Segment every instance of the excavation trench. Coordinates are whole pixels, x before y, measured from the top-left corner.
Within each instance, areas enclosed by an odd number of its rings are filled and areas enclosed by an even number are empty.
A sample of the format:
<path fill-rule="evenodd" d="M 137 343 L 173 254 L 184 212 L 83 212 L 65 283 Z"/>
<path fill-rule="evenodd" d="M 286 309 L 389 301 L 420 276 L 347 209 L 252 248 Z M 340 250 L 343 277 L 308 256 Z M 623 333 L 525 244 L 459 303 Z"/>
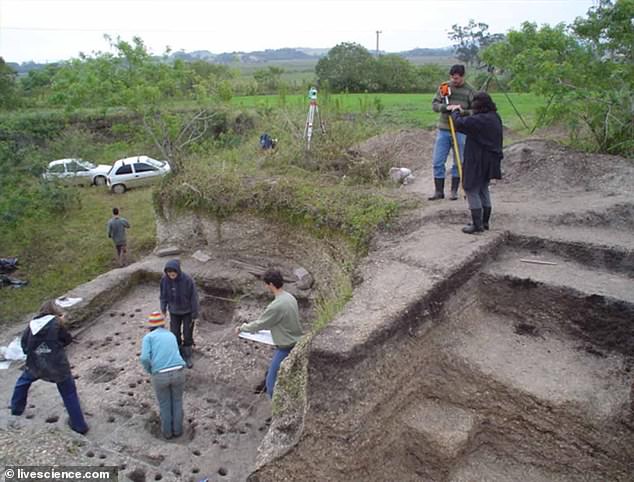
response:
<path fill-rule="evenodd" d="M 161 438 L 157 404 L 148 376 L 139 365 L 141 339 L 147 332 L 144 323 L 148 313 L 158 308 L 158 272 L 131 275 L 134 279 L 123 293 L 118 294 L 115 301 L 85 324 L 73 328 L 77 339 L 67 350 L 90 430 L 75 456 L 102 464 L 119 466 L 129 480 L 197 480 L 210 475 L 217 480 L 244 480 L 255 463 L 256 450 L 270 424 L 271 404 L 260 387 L 273 351 L 272 347 L 240 339 L 233 333 L 237 323 L 257 317 L 270 300 L 262 288 L 231 290 L 226 285 L 214 286 L 213 280 L 200 279 L 200 318 L 195 330 L 194 370 L 187 370 L 184 401 L 185 431 L 182 437 L 168 441 Z M 48 429 L 66 430 L 66 414 L 53 384 L 37 383 L 32 387 L 24 420 L 27 429 L 44 425 Z M 298 293 L 304 318 L 310 318 L 312 302 Z M 10 369 L 11 376 L 4 376 L 3 385 L 9 387 L 15 375 Z"/>
<path fill-rule="evenodd" d="M 622 250 L 521 236 L 506 236 L 488 243 L 444 279 L 428 287 L 427 294 L 409 304 L 400 314 L 352 349 L 338 350 L 328 339 L 346 331 L 346 315 L 328 327 L 309 353 L 307 397 L 309 401 L 299 441 L 283 454 L 263 461 L 251 480 L 281 480 L 303 467 L 307 480 L 446 480 L 450 481 L 503 480 L 569 481 L 576 480 L 630 480 L 634 462 L 634 437 L 630 415 L 630 391 L 634 358 L 634 303 L 631 253 Z"/>

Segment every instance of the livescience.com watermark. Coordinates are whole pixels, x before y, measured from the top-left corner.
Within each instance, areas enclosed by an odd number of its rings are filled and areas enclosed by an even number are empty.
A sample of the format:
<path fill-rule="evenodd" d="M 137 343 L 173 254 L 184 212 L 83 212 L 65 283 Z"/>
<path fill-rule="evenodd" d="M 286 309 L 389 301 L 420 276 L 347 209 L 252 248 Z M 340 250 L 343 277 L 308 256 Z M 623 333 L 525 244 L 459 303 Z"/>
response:
<path fill-rule="evenodd" d="M 4 481 L 9 482 L 83 482 L 99 481 L 118 482 L 118 467 L 68 466 L 6 466 L 4 469 Z"/>

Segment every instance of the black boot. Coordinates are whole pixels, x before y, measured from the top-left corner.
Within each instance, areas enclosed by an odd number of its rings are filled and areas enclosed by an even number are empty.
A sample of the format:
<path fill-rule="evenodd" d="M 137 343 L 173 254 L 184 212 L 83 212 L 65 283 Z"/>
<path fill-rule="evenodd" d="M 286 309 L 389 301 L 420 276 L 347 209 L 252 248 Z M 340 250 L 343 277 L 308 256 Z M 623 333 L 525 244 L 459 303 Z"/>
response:
<path fill-rule="evenodd" d="M 452 177 L 451 184 L 451 194 L 449 199 L 452 200 L 457 200 L 458 198 L 458 190 L 460 186 L 460 178 L 458 177 Z"/>
<path fill-rule="evenodd" d="M 483 229 L 485 230 L 489 230 L 489 221 L 491 214 L 491 207 L 483 207 Z"/>
<path fill-rule="evenodd" d="M 444 185 L 445 179 L 443 178 L 434 178 L 435 190 L 435 192 L 433 196 L 428 197 L 428 200 L 433 200 L 444 199 Z"/>
<path fill-rule="evenodd" d="M 182 349 L 183 357 L 186 363 L 188 369 L 189 369 L 193 368 L 192 353 L 192 347 L 190 346 L 183 346 Z"/>
<path fill-rule="evenodd" d="M 471 209 L 472 220 L 472 224 L 466 225 L 468 226 L 463 227 L 462 232 L 469 234 L 474 234 L 478 233 L 483 232 L 482 215 L 482 208 L 478 209 Z"/>

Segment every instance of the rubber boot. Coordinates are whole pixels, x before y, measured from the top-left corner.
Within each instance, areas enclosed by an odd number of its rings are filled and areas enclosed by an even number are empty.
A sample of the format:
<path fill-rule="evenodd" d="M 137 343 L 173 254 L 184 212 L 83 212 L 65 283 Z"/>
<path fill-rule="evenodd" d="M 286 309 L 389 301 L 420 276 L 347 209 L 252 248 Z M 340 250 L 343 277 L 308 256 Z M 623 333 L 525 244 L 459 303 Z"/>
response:
<path fill-rule="evenodd" d="M 445 179 L 443 178 L 434 178 L 435 190 L 435 194 L 429 197 L 428 196 L 428 200 L 433 200 L 444 199 L 444 187 Z"/>
<path fill-rule="evenodd" d="M 489 230 L 489 222 L 491 214 L 491 207 L 483 207 L 483 229 L 485 230 Z"/>
<path fill-rule="evenodd" d="M 451 182 L 451 194 L 449 199 L 452 200 L 457 200 L 458 198 L 458 190 L 460 186 L 460 178 L 458 177 L 452 177 Z"/>
<path fill-rule="evenodd" d="M 183 357 L 186 363 L 188 369 L 189 369 L 193 368 L 192 353 L 192 347 L 190 346 L 184 346 L 183 348 L 182 346 Z"/>
<path fill-rule="evenodd" d="M 482 208 L 478 209 L 471 209 L 472 223 L 462 228 L 462 232 L 468 234 L 475 234 L 483 232 L 482 215 Z"/>

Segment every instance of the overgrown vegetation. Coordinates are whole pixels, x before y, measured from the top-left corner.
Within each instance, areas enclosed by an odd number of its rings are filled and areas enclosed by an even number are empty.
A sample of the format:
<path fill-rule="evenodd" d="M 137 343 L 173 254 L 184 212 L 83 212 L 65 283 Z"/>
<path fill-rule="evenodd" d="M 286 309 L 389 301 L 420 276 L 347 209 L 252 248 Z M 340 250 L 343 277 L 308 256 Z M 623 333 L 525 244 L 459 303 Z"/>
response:
<path fill-rule="evenodd" d="M 549 99 L 542 112 L 543 123 L 565 121 L 576 143 L 595 151 L 634 156 L 634 29 L 631 22 L 634 17 L 634 0 L 600 0 L 597 6 L 592 7 L 587 18 L 578 18 L 570 28 L 562 24 L 552 27 L 547 25 L 540 27 L 532 23 L 524 23 L 520 30 L 509 32 L 505 41 L 493 45 L 484 52 L 483 57 L 487 63 L 510 73 L 512 88 L 523 90 L 528 90 Z"/>

